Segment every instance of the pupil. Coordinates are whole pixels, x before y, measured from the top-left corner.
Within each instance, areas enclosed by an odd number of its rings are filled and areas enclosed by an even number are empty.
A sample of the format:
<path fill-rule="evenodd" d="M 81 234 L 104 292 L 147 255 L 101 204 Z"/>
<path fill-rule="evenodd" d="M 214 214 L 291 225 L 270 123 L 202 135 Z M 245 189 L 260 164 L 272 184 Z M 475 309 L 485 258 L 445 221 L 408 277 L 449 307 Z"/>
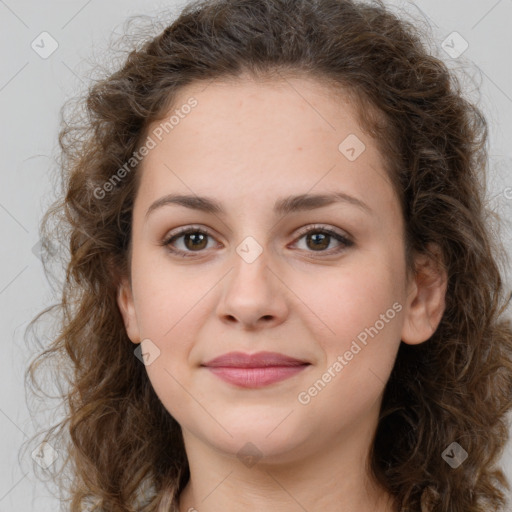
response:
<path fill-rule="evenodd" d="M 328 242 L 327 244 L 326 242 L 328 238 L 330 236 L 322 233 L 318 233 L 316 234 L 310 235 L 308 236 L 308 240 L 314 239 L 315 241 L 314 247 L 319 248 L 324 248 L 328 246 Z M 320 245 L 316 243 L 317 241 L 321 241 L 321 245 Z M 316 237 L 321 237 L 320 240 Z"/>
<path fill-rule="evenodd" d="M 204 234 L 200 233 L 194 233 L 186 235 L 188 241 L 192 240 L 193 247 L 198 248 L 203 248 L 202 246 L 200 247 L 200 243 L 205 241 L 206 240 L 206 236 Z M 198 241 L 194 241 L 195 237 L 199 237 L 199 243 L 195 243 Z"/>

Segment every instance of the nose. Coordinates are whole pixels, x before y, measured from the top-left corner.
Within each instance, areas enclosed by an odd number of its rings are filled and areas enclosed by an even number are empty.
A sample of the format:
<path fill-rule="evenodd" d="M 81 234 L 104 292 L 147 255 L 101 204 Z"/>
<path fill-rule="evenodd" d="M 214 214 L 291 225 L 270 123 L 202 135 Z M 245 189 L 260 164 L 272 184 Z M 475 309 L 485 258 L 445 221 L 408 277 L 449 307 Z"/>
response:
<path fill-rule="evenodd" d="M 235 253 L 234 257 L 234 267 L 223 282 L 222 294 L 217 307 L 217 314 L 221 321 L 232 326 L 236 326 L 245 330 L 257 330 L 263 328 L 274 327 L 284 322 L 288 314 L 288 305 L 285 292 L 287 288 L 274 269 L 270 268 L 268 260 L 264 251 L 257 259 L 249 263 Z"/>

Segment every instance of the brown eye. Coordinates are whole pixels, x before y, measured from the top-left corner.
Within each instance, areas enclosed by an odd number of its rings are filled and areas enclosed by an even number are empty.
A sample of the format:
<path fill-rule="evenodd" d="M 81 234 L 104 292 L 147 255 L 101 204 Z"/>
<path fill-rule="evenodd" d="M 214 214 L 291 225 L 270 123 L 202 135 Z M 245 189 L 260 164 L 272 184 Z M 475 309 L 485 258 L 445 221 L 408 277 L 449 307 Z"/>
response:
<path fill-rule="evenodd" d="M 204 249 L 207 244 L 205 243 L 208 235 L 203 233 L 198 232 L 194 232 L 183 235 L 184 239 L 184 244 L 187 249 L 195 250 L 198 249 Z"/>
<path fill-rule="evenodd" d="M 315 252 L 325 256 L 338 253 L 343 251 L 354 244 L 351 240 L 339 233 L 329 228 L 315 227 L 303 230 L 295 244 L 304 239 L 306 248 L 299 248 L 307 252 Z M 214 237 L 205 230 L 193 227 L 186 227 L 171 235 L 159 244 L 167 247 L 170 252 L 182 257 L 190 257 L 199 256 L 201 252 L 208 248 L 208 241 Z M 337 247 L 329 248 L 332 244 L 333 240 L 337 243 Z"/>
<path fill-rule="evenodd" d="M 178 231 L 178 233 L 172 235 L 162 242 L 161 245 L 166 246 L 173 253 L 185 257 L 193 256 L 195 255 L 190 253 L 198 253 L 207 248 L 209 239 L 212 238 L 210 234 L 198 228 L 185 228 Z M 181 247 L 176 247 L 180 245 L 178 242 L 182 242 L 181 243 Z"/>
<path fill-rule="evenodd" d="M 328 248 L 331 236 L 330 234 L 316 232 L 311 234 L 306 235 L 306 243 L 308 247 L 315 250 L 320 249 L 324 249 Z M 308 244 L 311 242 L 311 245 Z"/>
<path fill-rule="evenodd" d="M 337 253 L 342 251 L 353 245 L 353 242 L 341 234 L 331 229 L 323 227 L 315 227 L 302 231 L 296 243 L 305 238 L 305 250 L 309 252 L 313 252 L 329 254 Z M 337 243 L 338 247 L 328 249 L 334 239 Z"/>

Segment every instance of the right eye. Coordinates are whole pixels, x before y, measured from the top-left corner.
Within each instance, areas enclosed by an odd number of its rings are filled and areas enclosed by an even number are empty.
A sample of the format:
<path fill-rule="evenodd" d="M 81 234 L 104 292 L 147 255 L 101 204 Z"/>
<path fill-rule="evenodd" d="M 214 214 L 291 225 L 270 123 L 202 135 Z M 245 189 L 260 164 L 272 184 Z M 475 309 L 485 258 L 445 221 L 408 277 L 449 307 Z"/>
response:
<path fill-rule="evenodd" d="M 207 248 L 208 237 L 212 236 L 206 231 L 202 229 L 194 227 L 185 227 L 183 228 L 179 228 L 178 231 L 173 233 L 160 243 L 161 245 L 166 246 L 169 250 L 172 253 L 182 257 L 194 257 L 194 252 L 201 252 L 202 250 Z M 183 248 L 176 248 L 175 244 L 178 239 L 183 239 Z"/>

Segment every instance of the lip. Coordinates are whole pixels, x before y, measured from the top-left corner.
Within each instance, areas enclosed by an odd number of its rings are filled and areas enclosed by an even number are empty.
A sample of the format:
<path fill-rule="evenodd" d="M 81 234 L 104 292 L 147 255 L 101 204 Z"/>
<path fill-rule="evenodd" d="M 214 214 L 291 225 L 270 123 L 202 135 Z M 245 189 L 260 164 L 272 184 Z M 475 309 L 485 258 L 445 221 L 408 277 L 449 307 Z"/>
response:
<path fill-rule="evenodd" d="M 213 367 L 226 367 L 249 368 L 259 368 L 273 366 L 294 366 L 306 364 L 309 362 L 274 352 L 260 352 L 252 354 L 247 354 L 240 352 L 231 352 L 215 358 L 207 362 L 202 364 L 202 366 Z"/>
<path fill-rule="evenodd" d="M 218 377 L 227 382 L 240 387 L 249 388 L 258 388 L 287 379 L 300 372 L 310 365 L 309 362 L 273 352 L 261 352 L 253 354 L 247 354 L 239 352 L 231 352 L 213 359 L 201 365 L 209 370 Z"/>

